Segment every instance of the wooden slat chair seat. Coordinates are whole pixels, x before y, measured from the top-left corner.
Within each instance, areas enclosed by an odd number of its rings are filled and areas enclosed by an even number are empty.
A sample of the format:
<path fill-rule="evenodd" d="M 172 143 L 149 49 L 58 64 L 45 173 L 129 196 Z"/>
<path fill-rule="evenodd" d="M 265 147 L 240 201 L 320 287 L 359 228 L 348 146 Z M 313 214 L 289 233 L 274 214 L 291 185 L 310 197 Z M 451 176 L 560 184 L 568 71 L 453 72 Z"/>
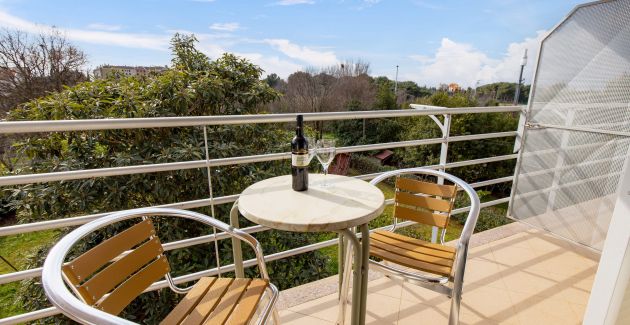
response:
<path fill-rule="evenodd" d="M 458 324 L 464 273 L 469 241 L 474 229 L 479 214 L 480 204 L 478 196 L 472 187 L 460 179 L 443 172 L 422 168 L 408 168 L 384 173 L 373 179 L 370 183 L 376 185 L 389 178 L 396 177 L 393 215 L 395 222 L 389 230 L 377 230 L 370 233 L 370 255 L 380 260 L 369 259 L 370 269 L 384 273 L 448 296 L 452 298 L 449 319 L 449 325 Z M 467 219 L 461 233 L 460 238 L 455 247 L 444 245 L 444 235 L 449 222 L 458 188 L 466 193 L 471 203 Z M 438 244 L 395 233 L 399 218 L 425 225 L 437 227 L 441 232 Z M 408 176 L 430 176 L 444 179 L 453 183 L 453 185 L 443 185 L 413 178 Z"/>
<path fill-rule="evenodd" d="M 268 281 L 261 279 L 225 278 L 205 277 L 200 279 L 183 299 L 160 324 L 167 325 L 180 324 L 184 325 L 205 324 L 227 324 L 232 325 L 247 324 L 254 315 L 261 299 L 268 286 Z"/>
<path fill-rule="evenodd" d="M 371 234 L 370 239 L 370 254 L 381 259 L 410 268 L 443 276 L 450 277 L 455 257 L 455 248 L 438 244 L 434 244 L 402 235 L 387 231 L 376 231 Z"/>
<path fill-rule="evenodd" d="M 170 270 L 168 260 L 163 254 L 164 250 L 156 233 L 151 220 L 147 218 L 124 231 L 110 238 L 65 264 L 62 269 L 65 278 L 75 293 L 86 303 L 98 309 L 114 315 L 120 314 L 124 308 L 153 283 L 164 277 Z M 248 324 L 257 311 L 263 295 L 270 285 L 266 279 L 225 278 L 203 277 L 195 284 L 181 301 L 160 324 L 223 324 L 238 325 Z"/>

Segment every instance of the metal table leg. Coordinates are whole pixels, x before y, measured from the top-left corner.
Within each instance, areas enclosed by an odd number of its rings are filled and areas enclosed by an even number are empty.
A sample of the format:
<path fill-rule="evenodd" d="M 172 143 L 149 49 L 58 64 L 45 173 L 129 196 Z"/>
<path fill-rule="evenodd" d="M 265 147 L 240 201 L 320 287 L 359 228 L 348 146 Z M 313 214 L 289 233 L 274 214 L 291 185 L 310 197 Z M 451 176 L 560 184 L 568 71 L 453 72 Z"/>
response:
<path fill-rule="evenodd" d="M 367 287 L 369 267 L 369 256 L 370 240 L 369 236 L 370 236 L 368 224 L 364 224 L 360 226 L 361 234 L 361 252 L 362 250 L 361 259 L 361 265 L 360 269 L 361 277 L 361 299 L 359 305 L 359 324 L 365 324 L 366 313 L 367 305 Z"/>
<path fill-rule="evenodd" d="M 244 270 L 242 254 L 241 241 L 234 237 L 231 238 L 235 269 L 235 277 L 240 278 L 244 278 Z M 236 228 L 240 228 L 239 223 L 238 200 L 236 200 L 233 205 L 230 212 L 230 225 Z"/>
<path fill-rule="evenodd" d="M 339 279 L 338 283 L 339 289 L 339 293 L 338 298 L 340 298 L 341 297 L 343 281 L 344 281 L 345 259 L 345 247 L 344 238 L 342 233 L 338 233 L 338 269 Z"/>
<path fill-rule="evenodd" d="M 354 245 L 347 243 L 348 240 L 344 238 L 343 240 L 344 244 L 344 251 L 340 251 L 340 256 L 344 257 L 340 265 L 340 270 L 343 268 L 343 271 L 340 271 L 340 279 L 339 304 L 339 308 L 338 313 L 337 324 L 341 325 L 345 325 L 345 318 L 348 302 L 348 294 L 350 283 L 350 277 L 352 270 L 352 249 Z"/>
<path fill-rule="evenodd" d="M 361 315 L 362 287 L 363 278 L 361 270 L 362 270 L 363 255 L 360 243 L 355 233 L 347 229 L 338 231 L 347 239 L 346 261 L 344 267 L 345 270 L 344 275 L 345 280 L 342 288 L 344 291 L 341 298 L 347 298 L 347 292 L 349 285 L 349 274 L 351 268 L 354 274 L 353 281 L 351 324 L 356 325 L 363 324 L 360 323 Z M 340 311 L 338 323 L 343 324 L 344 319 L 341 318 L 344 317 L 345 305 L 346 301 L 340 298 Z M 349 249 L 351 245 L 354 252 L 354 268 L 350 267 L 349 262 L 351 254 Z"/>

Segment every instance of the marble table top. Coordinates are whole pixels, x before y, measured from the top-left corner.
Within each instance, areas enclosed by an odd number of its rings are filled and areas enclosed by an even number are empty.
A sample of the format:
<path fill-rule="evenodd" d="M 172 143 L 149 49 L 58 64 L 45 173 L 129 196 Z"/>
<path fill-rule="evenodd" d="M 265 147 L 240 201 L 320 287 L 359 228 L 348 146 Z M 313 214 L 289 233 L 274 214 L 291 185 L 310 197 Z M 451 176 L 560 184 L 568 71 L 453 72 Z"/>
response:
<path fill-rule="evenodd" d="M 307 191 L 299 192 L 291 190 L 291 175 L 275 177 L 258 182 L 245 189 L 239 198 L 238 205 L 239 212 L 250 221 L 270 228 L 287 231 L 304 232 L 335 231 L 365 224 L 382 213 L 384 206 L 384 196 L 380 189 L 364 181 L 355 178 L 337 175 L 327 175 L 329 187 L 321 187 L 317 185 L 323 180 L 324 174 L 309 174 L 309 187 Z"/>

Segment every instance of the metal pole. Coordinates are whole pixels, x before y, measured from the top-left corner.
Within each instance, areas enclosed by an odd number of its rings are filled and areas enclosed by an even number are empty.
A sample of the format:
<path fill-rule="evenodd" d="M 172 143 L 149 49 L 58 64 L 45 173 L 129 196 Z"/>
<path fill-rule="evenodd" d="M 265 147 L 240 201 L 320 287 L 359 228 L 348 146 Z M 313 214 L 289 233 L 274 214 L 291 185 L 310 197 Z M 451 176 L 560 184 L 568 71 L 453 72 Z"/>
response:
<path fill-rule="evenodd" d="M 396 96 L 397 91 L 398 75 L 399 66 L 397 65 L 396 66 L 395 86 L 394 93 Z"/>
<path fill-rule="evenodd" d="M 513 105 L 518 105 L 518 103 L 520 95 L 521 84 L 524 80 L 523 79 L 523 71 L 527 61 L 527 49 L 525 49 L 524 55 L 521 62 L 520 72 L 518 81 L 515 93 L 514 101 Z"/>
<path fill-rule="evenodd" d="M 446 168 L 448 151 L 448 144 L 450 135 L 451 119 L 451 114 L 444 114 L 444 120 L 442 130 L 442 137 L 444 141 L 442 142 L 441 147 L 440 157 L 439 164 L 439 171 L 445 172 Z M 437 243 L 438 239 L 438 227 L 432 226 L 431 242 Z M 438 184 L 444 184 L 444 179 L 438 176 Z"/>

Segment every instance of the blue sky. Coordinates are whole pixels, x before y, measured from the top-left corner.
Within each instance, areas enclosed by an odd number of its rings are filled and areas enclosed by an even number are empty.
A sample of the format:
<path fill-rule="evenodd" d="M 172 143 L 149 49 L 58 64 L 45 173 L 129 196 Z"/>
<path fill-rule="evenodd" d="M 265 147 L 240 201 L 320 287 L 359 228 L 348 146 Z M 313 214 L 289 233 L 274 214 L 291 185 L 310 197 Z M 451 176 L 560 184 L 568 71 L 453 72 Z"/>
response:
<path fill-rule="evenodd" d="M 396 65 L 400 65 L 399 80 L 412 80 L 424 85 L 454 82 L 469 86 L 497 81 L 516 81 L 522 51 L 530 49 L 529 62 L 525 75 L 529 80 L 539 38 L 564 17 L 580 1 L 566 0 L 441 1 L 435 0 L 263 0 L 259 1 L 217 0 L 114 0 L 102 1 L 58 0 L 0 0 L 0 27 L 19 28 L 33 33 L 53 24 L 88 54 L 91 68 L 103 64 L 152 65 L 166 65 L 170 63 L 168 40 L 176 32 L 196 33 L 200 41 L 199 47 L 213 59 L 225 52 L 232 52 L 248 58 L 270 73 L 274 72 L 285 78 L 292 72 L 310 67 L 325 67 L 347 59 L 369 61 L 372 75 L 384 75 L 394 79 Z"/>

